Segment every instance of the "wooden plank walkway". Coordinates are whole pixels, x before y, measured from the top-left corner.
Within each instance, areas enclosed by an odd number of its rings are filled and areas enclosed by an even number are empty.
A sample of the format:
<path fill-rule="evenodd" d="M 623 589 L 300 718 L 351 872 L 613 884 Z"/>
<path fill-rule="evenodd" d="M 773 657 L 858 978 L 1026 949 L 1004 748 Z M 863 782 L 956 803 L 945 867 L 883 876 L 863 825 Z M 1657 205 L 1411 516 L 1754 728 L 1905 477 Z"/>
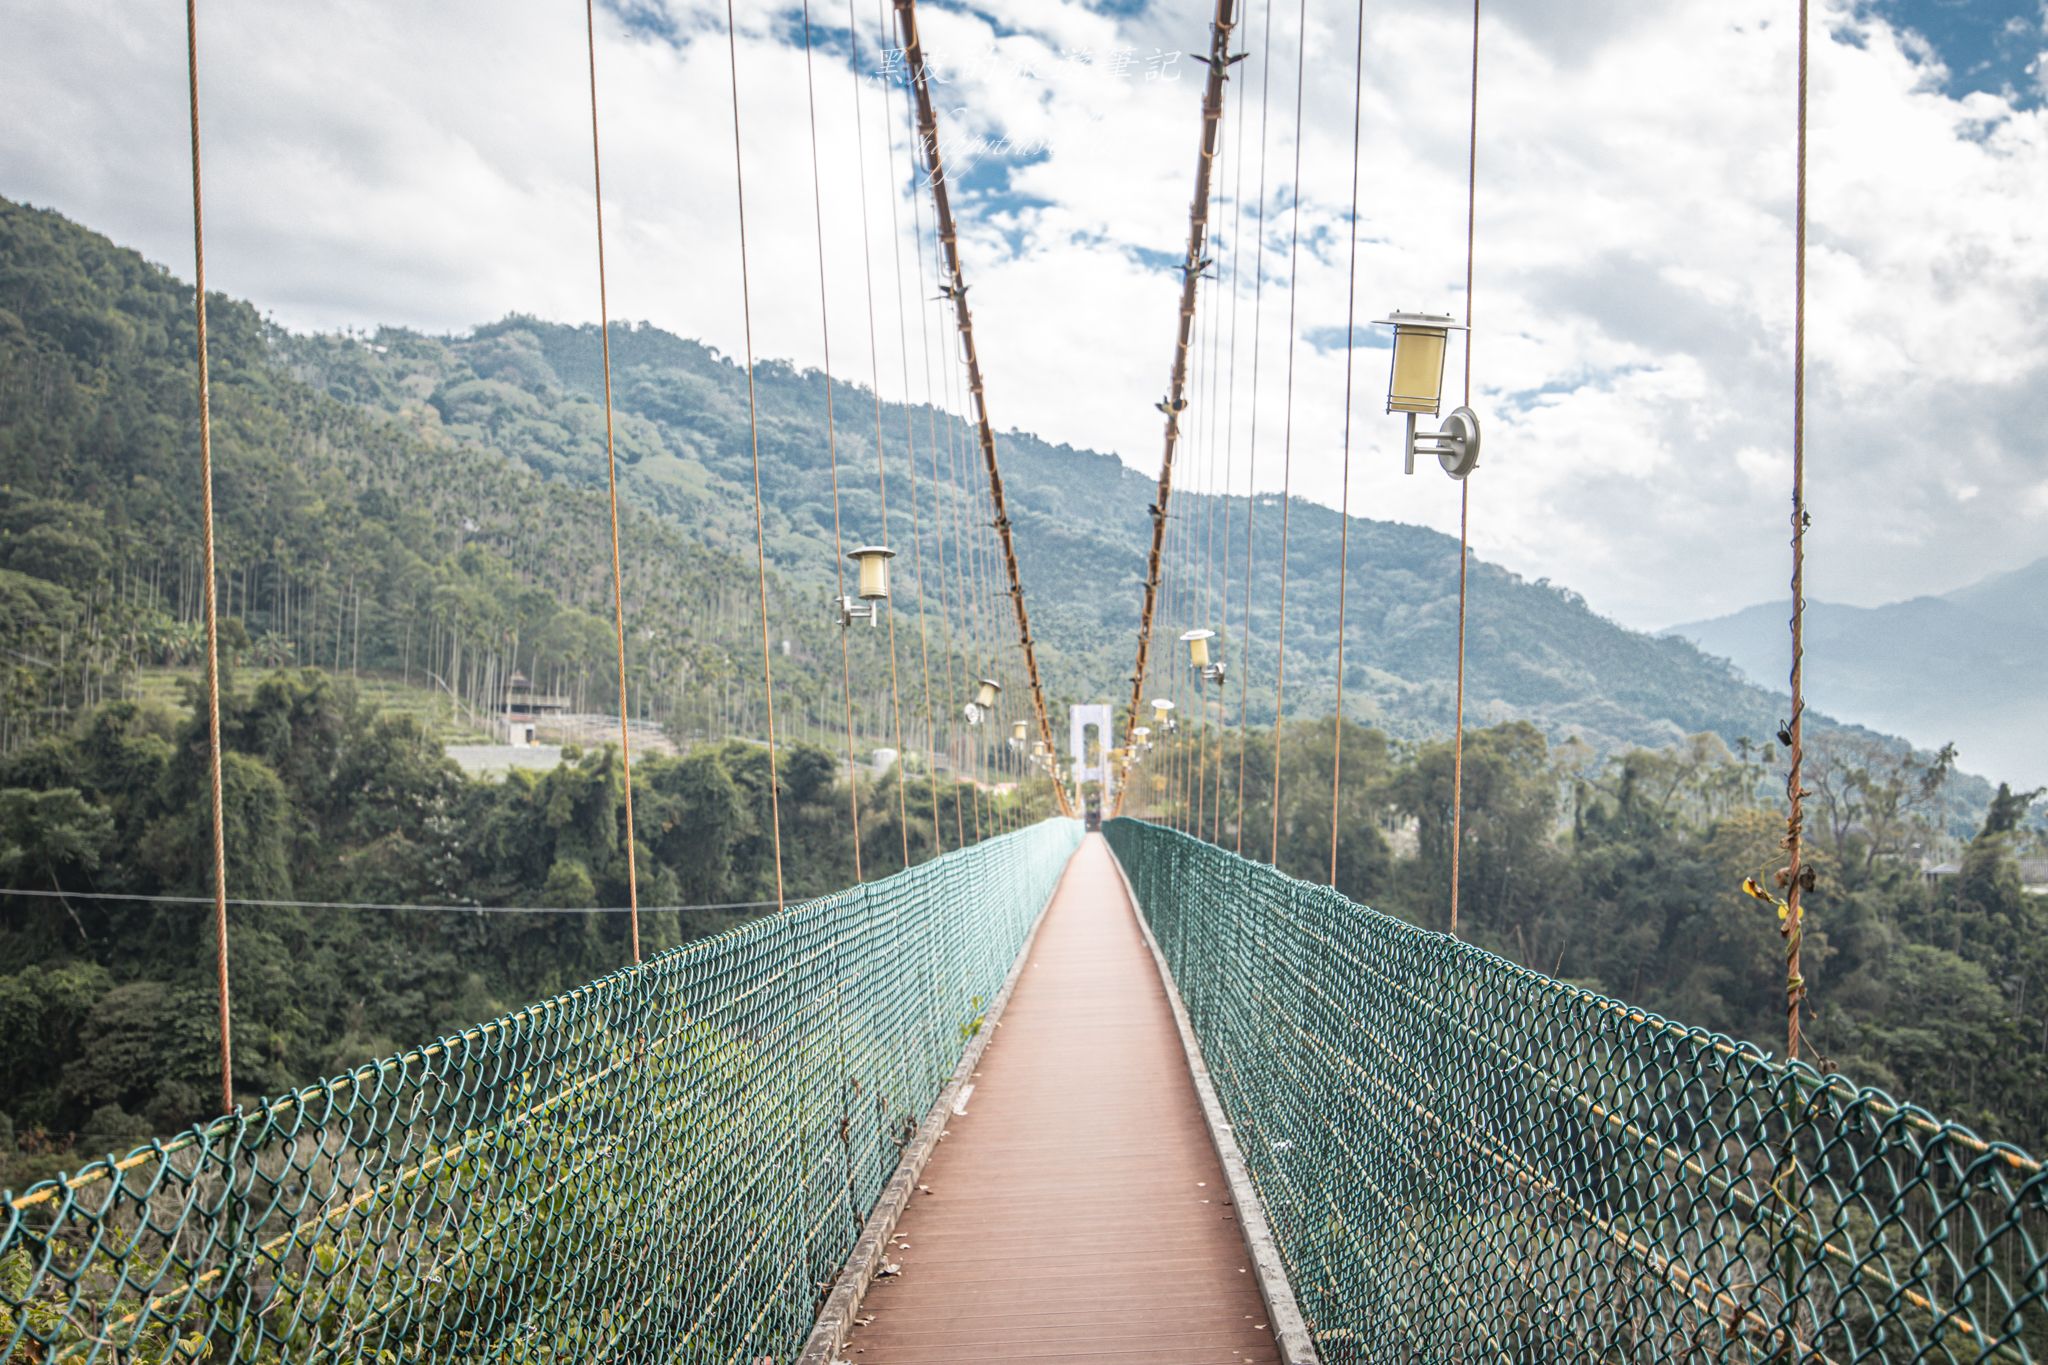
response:
<path fill-rule="evenodd" d="M 1167 999 L 1106 843 L 1091 834 L 1072 860 L 963 1106 L 934 1154 L 887 1254 L 901 1273 L 874 1281 L 845 1355 L 857 1365 L 978 1365 L 982 1362 L 1087 1362 L 1091 1365 L 1235 1365 L 1278 1360 L 1256 1278 L 1196 1096 Z"/>

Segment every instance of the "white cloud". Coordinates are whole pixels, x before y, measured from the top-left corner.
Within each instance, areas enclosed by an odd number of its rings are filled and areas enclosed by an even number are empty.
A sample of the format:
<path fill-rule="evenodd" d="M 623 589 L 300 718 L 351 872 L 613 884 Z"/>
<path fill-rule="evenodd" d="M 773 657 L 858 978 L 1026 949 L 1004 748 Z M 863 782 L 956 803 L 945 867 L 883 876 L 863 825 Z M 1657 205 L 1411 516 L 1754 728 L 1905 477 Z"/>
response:
<path fill-rule="evenodd" d="M 1623 8 L 1588 0 L 1503 0 L 1488 7 L 1483 55 L 1474 375 L 1488 453 L 1471 491 L 1478 553 L 1579 589 L 1598 608 L 1639 625 L 1695 618 L 1782 593 L 1790 402 L 1793 33 L 1769 0 L 1686 0 Z M 1990 94 L 1942 95 L 1927 52 L 1868 11 L 1829 4 L 1816 13 L 1808 357 L 1813 596 L 1865 602 L 1941 590 L 2041 552 L 2048 437 L 2048 115 Z M 516 0 L 292 6 L 213 0 L 202 8 L 211 282 L 309 328 L 396 322 L 455 329 L 517 309 L 575 321 L 596 315 L 581 7 Z M 1201 68 L 1183 57 L 1175 81 L 1145 80 L 1147 54 L 1205 46 L 1208 5 L 1175 0 L 1117 19 L 1070 0 L 987 0 L 974 10 L 925 6 L 926 45 L 955 78 L 941 96 L 949 134 L 1045 142 L 1047 156 L 972 180 L 958 204 L 995 418 L 1155 469 L 1177 279 L 1139 261 L 1178 257 L 1194 165 Z M 0 193 L 54 206 L 184 272 L 190 259 L 180 13 L 120 0 L 0 1 Z M 599 13 L 611 307 L 737 352 L 741 342 L 724 4 L 640 0 L 633 24 Z M 1398 306 L 1464 307 L 1465 19 L 1419 0 L 1369 4 L 1358 315 Z M 1249 285 L 1266 12 L 1276 21 L 1266 122 L 1263 298 L 1204 295 L 1191 480 L 1220 481 L 1224 417 L 1234 416 L 1236 486 L 1255 417 L 1262 488 L 1279 484 L 1285 416 L 1295 6 L 1249 0 L 1218 180 L 1248 201 L 1218 208 L 1219 258 L 1241 218 L 1240 278 Z M 844 56 L 848 9 L 816 4 L 818 126 L 835 369 L 900 391 L 890 195 L 908 180 L 901 90 L 855 83 Z M 798 11 L 738 7 L 756 351 L 819 364 L 817 257 Z M 1305 335 L 1343 334 L 1352 8 L 1310 7 L 1296 322 Z M 1352 509 L 1456 530 L 1457 490 L 1434 473 L 1400 476 L 1395 421 L 1382 415 L 1383 350 L 1357 359 Z M 1293 486 L 1334 505 L 1343 421 L 1344 353 L 1298 342 L 1294 353 Z M 856 0 L 866 70 L 877 66 L 887 7 Z M 870 353 L 862 186 L 866 184 L 879 356 Z M 922 338 L 911 318 L 911 390 L 923 397 Z M 1249 397 L 1255 310 L 1262 342 L 1257 413 Z M 909 197 L 896 199 L 896 229 L 912 231 Z"/>

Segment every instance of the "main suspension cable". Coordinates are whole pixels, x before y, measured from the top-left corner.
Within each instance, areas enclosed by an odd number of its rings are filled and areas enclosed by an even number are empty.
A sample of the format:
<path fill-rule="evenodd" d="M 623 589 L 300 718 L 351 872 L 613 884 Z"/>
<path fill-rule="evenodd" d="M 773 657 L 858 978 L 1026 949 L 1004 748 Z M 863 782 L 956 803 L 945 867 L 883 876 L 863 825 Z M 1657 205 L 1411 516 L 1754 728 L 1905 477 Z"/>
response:
<path fill-rule="evenodd" d="M 1004 490 L 976 347 L 942 156 L 916 13 L 916 0 L 894 0 L 906 60 L 916 93 L 923 155 L 936 213 L 940 241 L 947 260 L 950 291 L 963 350 L 991 500 L 996 513 L 995 526 L 1001 543 L 1019 639 L 1040 734 L 1050 748 L 1053 736 L 1039 672 L 1023 587 L 1005 503 Z M 1056 785 L 1056 794 L 1063 816 L 1074 814 L 1064 786 Z"/>
<path fill-rule="evenodd" d="M 218 618 L 206 296 L 196 0 L 187 0 L 188 76 L 193 202 L 198 405 L 206 657 L 215 950 L 222 1113 L 234 1112 L 229 954 L 218 641 Z"/>
<path fill-rule="evenodd" d="M 1198 288 L 1206 263 L 1204 259 L 1213 167 L 1223 114 L 1223 89 L 1231 62 L 1230 36 L 1236 22 L 1236 0 L 1217 0 L 1212 26 L 1194 192 L 1190 206 L 1188 241 L 1181 267 L 1183 277 L 1169 386 L 1165 404 L 1164 448 L 1152 511 L 1153 527 L 1129 707 L 1124 726 L 1124 746 L 1134 743 L 1131 732 L 1138 726 L 1148 669 L 1154 611 L 1158 596 L 1173 483 L 1173 464 L 1180 433 L 1180 413 L 1185 409 L 1189 349 L 1193 334 Z M 1119 788 L 1116 811 L 1120 812 L 1125 788 Z"/>
<path fill-rule="evenodd" d="M 786 903 L 779 812 L 779 781 L 776 744 L 772 658 L 769 632 L 765 553 L 765 536 L 758 427 L 758 404 L 755 381 L 739 94 L 736 35 L 733 0 L 726 0 L 726 9 L 739 248 L 756 537 L 757 545 L 757 589 L 761 633 L 772 840 L 775 868 L 776 899 L 778 910 Z"/>
<path fill-rule="evenodd" d="M 641 959 L 637 893 L 637 869 L 629 727 L 627 662 L 624 623 L 618 497 L 604 241 L 601 168 L 594 30 L 594 0 L 586 0 L 586 32 L 593 158 L 593 201 L 595 213 L 598 278 L 600 301 L 600 331 L 606 426 L 606 449 L 610 522 L 610 543 L 614 592 L 620 733 L 629 906 L 635 907 L 629 921 L 631 956 L 636 965 Z"/>

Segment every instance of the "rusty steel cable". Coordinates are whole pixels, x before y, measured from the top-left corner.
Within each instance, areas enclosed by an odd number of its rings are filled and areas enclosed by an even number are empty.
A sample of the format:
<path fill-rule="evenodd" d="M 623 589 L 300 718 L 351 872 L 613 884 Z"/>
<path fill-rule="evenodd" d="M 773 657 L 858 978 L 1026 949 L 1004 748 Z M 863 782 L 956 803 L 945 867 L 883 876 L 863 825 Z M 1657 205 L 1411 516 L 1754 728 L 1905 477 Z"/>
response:
<path fill-rule="evenodd" d="M 861 230 L 873 399 L 881 542 L 888 544 L 888 503 L 879 355 L 875 318 L 873 271 L 861 88 L 865 82 L 854 80 L 854 129 L 857 177 L 860 188 Z M 889 689 L 894 741 L 899 769 L 896 789 L 902 866 L 909 867 L 908 823 L 906 785 L 904 781 L 902 727 L 895 617 L 891 611 L 888 622 Z M 848 0 L 851 59 L 857 77 L 859 64 L 859 35 L 854 0 Z"/>
<path fill-rule="evenodd" d="M 842 604 L 846 597 L 845 569 L 839 471 L 837 458 L 826 263 L 822 217 L 822 194 L 818 149 L 812 30 L 809 0 L 803 0 L 802 13 L 809 139 L 823 357 L 823 379 L 833 513 L 835 578 L 837 597 Z M 845 733 L 853 862 L 856 882 L 864 881 L 850 661 L 850 624 L 842 620 L 840 634 Z"/>
<path fill-rule="evenodd" d="M 195 277 L 198 422 L 202 516 L 202 545 L 205 580 L 206 691 L 208 718 L 215 954 L 221 1088 L 223 1113 L 234 1113 L 231 1010 L 220 700 L 215 528 L 210 407 L 210 375 L 207 326 L 196 0 L 187 0 L 186 8 Z"/>
<path fill-rule="evenodd" d="M 1803 810 L 1803 693 L 1804 537 L 1806 529 L 1804 438 L 1808 118 L 1809 80 L 1809 0 L 1800 0 L 1797 66 L 1797 130 L 1795 220 L 1795 299 L 1793 365 L 1793 479 L 1791 519 L 1792 593 L 1789 748 L 1787 831 L 1783 845 L 1787 855 L 1784 922 L 1781 928 L 1786 944 L 1787 1061 L 1797 1060 L 1802 1046 L 1802 1008 L 1807 990 L 1802 974 Z"/>
<path fill-rule="evenodd" d="M 900 355 L 902 368 L 906 466 L 909 478 L 915 577 L 919 608 L 918 635 L 925 728 L 925 751 L 932 796 L 933 857 L 944 851 L 939 826 L 934 719 L 925 603 L 923 592 L 922 539 L 911 368 L 904 294 L 905 282 L 898 202 L 899 196 L 891 192 L 892 259 L 895 273 Z M 923 277 L 921 202 L 912 195 L 914 271 L 909 282 L 922 299 Z M 883 122 L 888 144 L 888 164 L 894 185 L 898 158 L 886 89 L 883 100 Z M 925 345 L 927 392 L 929 401 L 929 332 L 920 306 L 921 336 Z M 882 32 L 887 32 L 886 0 L 877 0 Z M 899 782 L 907 789 L 910 778 L 907 763 L 899 767 Z M 907 119 L 911 116 L 907 96 L 903 107 Z"/>
<path fill-rule="evenodd" d="M 952 789 L 957 847 L 966 845 L 966 815 L 961 808 L 958 786 L 958 728 L 952 716 L 959 695 L 954 670 L 958 642 L 957 625 L 960 618 L 953 613 L 951 586 L 958 573 L 959 546 L 955 542 L 953 575 L 947 573 L 945 553 L 949 484 L 939 465 L 939 442 L 934 438 L 929 444 L 933 495 L 933 522 L 938 563 L 941 616 L 948 629 L 942 655 L 946 673 L 947 756 L 954 775 L 948 780 Z M 952 410 L 951 358 L 941 366 L 940 394 L 945 406 L 945 434 L 949 468 L 958 468 L 952 454 L 956 441 L 956 426 Z"/>
<path fill-rule="evenodd" d="M 765 538 L 752 326 L 736 37 L 733 0 L 726 0 L 726 32 L 728 47 L 741 288 L 757 555 L 757 589 L 761 635 L 772 838 L 778 911 L 786 901 L 781 838 L 772 656 L 769 632 L 765 552 Z"/>
<path fill-rule="evenodd" d="M 1449 932 L 1456 937 L 1458 929 L 1462 858 L 1462 794 L 1468 585 L 1470 478 L 1460 479 L 1460 514 L 1457 645 L 1452 819 L 1453 829 L 1449 919 Z M 1474 253 L 1476 238 L 1476 134 L 1479 97 L 1479 68 L 1481 0 L 1473 0 L 1470 94 L 1470 115 L 1468 123 L 1468 200 L 1465 285 L 1465 351 L 1463 363 L 1463 401 L 1468 408 L 1471 402 Z"/>
<path fill-rule="evenodd" d="M 1280 793 L 1282 726 L 1284 714 L 1285 653 L 1289 575 L 1289 535 L 1291 524 L 1291 469 L 1298 291 L 1299 214 L 1301 202 L 1302 109 L 1305 86 L 1306 0 L 1299 0 L 1297 20 L 1297 69 L 1290 228 L 1286 375 L 1284 389 L 1282 513 L 1278 623 L 1276 637 L 1275 709 L 1272 731 L 1272 768 L 1270 794 L 1271 833 L 1268 862 L 1277 866 L 1280 819 Z"/>
<path fill-rule="evenodd" d="M 1349 506 L 1356 313 L 1357 258 L 1362 112 L 1364 29 L 1364 0 L 1358 0 L 1354 78 L 1352 157 L 1349 214 L 1349 244 L 1347 274 L 1347 323 L 1344 374 L 1339 575 L 1329 868 L 1329 885 L 1336 887 L 1340 832 L 1341 771 L 1344 718 L 1344 677 L 1348 576 Z"/>
<path fill-rule="evenodd" d="M 608 312 L 602 201 L 602 189 L 594 31 L 594 0 L 586 0 L 586 45 L 588 65 L 593 159 L 593 203 L 595 212 L 598 279 L 600 299 L 600 334 L 605 408 L 606 452 L 610 519 L 610 543 L 614 597 L 626 851 L 627 856 L 630 947 L 634 963 L 641 961 L 629 723 L 627 661 L 623 612 L 623 595 Z"/>
<path fill-rule="evenodd" d="M 948 436 L 948 463 L 949 513 L 952 519 L 954 554 L 954 576 L 959 588 L 960 612 L 956 644 L 963 670 L 963 686 L 953 699 L 957 706 L 960 695 L 972 693 L 978 646 L 978 600 L 971 571 L 975 551 L 966 534 L 962 505 L 966 495 L 962 467 L 960 420 L 956 419 Z M 968 787 L 967 799 L 975 843 L 982 839 L 981 814 L 981 793 L 974 766 L 976 737 L 972 725 L 959 737 L 957 773 L 964 773 Z M 948 373 L 948 412 L 953 406 L 952 382 L 957 376 Z"/>
<path fill-rule="evenodd" d="M 968 302 L 937 128 L 917 20 L 915 0 L 894 0 L 907 67 L 916 93 L 923 162 L 934 203 L 940 243 L 945 254 L 950 290 L 966 365 L 980 444 L 996 520 L 1032 702 L 1041 735 L 1050 748 L 1053 735 L 1037 662 L 1025 597 L 1005 502 L 1004 490 Z M 1055 784 L 1061 814 L 1071 816 L 1074 811 L 1063 786 Z"/>
<path fill-rule="evenodd" d="M 1217 0 L 1212 26 L 1194 192 L 1191 199 L 1187 248 L 1180 267 L 1183 276 L 1165 416 L 1164 447 L 1152 513 L 1153 524 L 1129 708 L 1124 725 L 1125 746 L 1132 744 L 1131 731 L 1138 725 L 1148 669 L 1153 619 L 1160 586 L 1163 553 L 1173 487 L 1173 465 L 1180 433 L 1180 413 L 1185 408 L 1189 349 L 1192 338 L 1199 284 L 1203 271 L 1213 168 L 1223 116 L 1223 89 L 1231 62 L 1230 36 L 1236 22 L 1236 0 Z M 1117 809 L 1121 810 L 1124 788 L 1119 789 Z"/>
<path fill-rule="evenodd" d="M 1228 265 L 1231 301 L 1224 432 L 1224 468 L 1218 492 L 1223 504 L 1223 525 L 1221 543 L 1219 637 L 1227 640 L 1230 608 L 1230 553 L 1233 507 L 1229 496 L 1234 466 L 1237 341 L 1239 314 L 1243 291 L 1238 264 L 1240 257 L 1244 167 L 1244 135 L 1247 121 L 1243 115 L 1244 87 L 1240 82 L 1235 97 L 1237 105 L 1235 148 L 1233 172 L 1231 244 Z M 1220 693 L 1217 701 L 1216 776 L 1217 797 L 1209 842 L 1220 844 L 1227 734 L 1225 709 L 1228 696 Z M 1239 725 L 1241 731 L 1244 719 L 1240 712 Z"/>
<path fill-rule="evenodd" d="M 1261 97 L 1257 210 L 1254 232 L 1257 244 L 1254 256 L 1254 297 L 1247 471 L 1245 558 L 1243 591 L 1244 639 L 1240 651 L 1243 657 L 1239 693 L 1239 733 L 1234 852 L 1242 856 L 1244 828 L 1244 797 L 1248 740 L 1248 709 L 1251 645 L 1253 636 L 1251 588 L 1254 563 L 1254 530 L 1257 493 L 1256 487 L 1258 400 L 1262 338 L 1263 261 L 1267 139 L 1270 85 L 1271 29 L 1271 0 L 1267 0 L 1262 24 Z"/>

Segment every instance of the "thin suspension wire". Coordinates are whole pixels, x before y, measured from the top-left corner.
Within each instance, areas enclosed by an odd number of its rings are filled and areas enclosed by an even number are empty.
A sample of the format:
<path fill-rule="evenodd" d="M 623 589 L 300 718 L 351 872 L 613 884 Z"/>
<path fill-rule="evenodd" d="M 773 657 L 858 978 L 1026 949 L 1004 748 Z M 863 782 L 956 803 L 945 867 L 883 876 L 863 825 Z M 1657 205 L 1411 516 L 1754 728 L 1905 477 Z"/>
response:
<path fill-rule="evenodd" d="M 950 483 L 952 491 L 950 512 L 953 520 L 956 577 L 959 581 L 961 609 L 961 661 L 964 675 L 961 694 L 972 694 L 979 646 L 978 597 L 974 587 L 979 578 L 973 567 L 978 561 L 974 543 L 967 536 L 962 508 L 967 494 L 961 471 L 960 442 L 949 440 Z M 983 837 L 981 821 L 981 792 L 974 764 L 977 740 L 975 727 L 969 726 L 962 740 L 960 760 L 966 776 L 974 840 L 978 843 Z"/>
<path fill-rule="evenodd" d="M 1262 62 L 1258 200 L 1254 232 L 1257 238 L 1252 339 L 1253 348 L 1247 469 L 1247 504 L 1243 598 L 1244 620 L 1243 667 L 1240 685 L 1238 769 L 1237 775 L 1235 852 L 1242 856 L 1244 828 L 1244 795 L 1246 768 L 1248 695 L 1252 634 L 1251 584 L 1253 571 L 1256 488 L 1258 396 L 1262 342 L 1262 319 L 1265 187 L 1271 44 L 1271 0 L 1267 0 L 1262 28 Z"/>
<path fill-rule="evenodd" d="M 623 594 L 608 318 L 594 30 L 594 0 L 586 0 L 586 32 L 593 157 L 593 188 L 600 301 L 600 329 L 605 405 L 607 467 L 610 516 L 610 544 L 614 592 L 616 641 L 629 905 L 634 907 L 629 923 L 631 955 L 635 964 L 641 961 L 637 892 L 637 876 L 629 724 L 627 667 L 623 610 Z"/>
<path fill-rule="evenodd" d="M 186 0 L 188 76 L 193 202 L 198 407 L 203 559 L 205 579 L 206 682 L 208 717 L 215 955 L 222 1113 L 235 1111 L 232 1054 L 232 1014 L 230 993 L 222 754 L 219 693 L 218 622 L 206 295 L 197 43 L 196 0 Z"/>
<path fill-rule="evenodd" d="M 1454 736 L 1453 829 L 1449 933 L 1458 936 L 1462 850 L 1462 742 L 1464 730 L 1469 539 L 1470 477 L 1460 480 L 1460 552 L 1458 594 L 1458 623 Z M 1470 115 L 1468 125 L 1468 201 L 1465 286 L 1464 405 L 1471 405 L 1474 254 L 1476 235 L 1476 134 L 1479 99 L 1479 69 L 1481 0 L 1473 0 L 1470 95 Z"/>
<path fill-rule="evenodd" d="M 933 522 L 938 560 L 941 616 L 948 629 L 942 655 L 946 674 L 947 755 L 953 774 L 949 781 L 952 790 L 956 832 L 956 846 L 966 846 L 966 816 L 959 798 L 958 728 L 953 721 L 953 708 L 960 694 L 954 669 L 958 645 L 958 624 L 963 617 L 954 611 L 952 585 L 958 575 L 959 546 L 955 541 L 953 574 L 948 574 L 945 550 L 950 484 L 939 468 L 939 442 L 934 437 L 929 444 L 933 495 Z M 950 357 L 941 364 L 941 395 L 945 408 L 945 430 L 949 467 L 957 469 L 957 461 L 953 456 L 957 428 L 952 413 L 952 379 Z"/>
<path fill-rule="evenodd" d="M 1791 701 L 1787 831 L 1783 844 L 1788 857 L 1785 920 L 1781 930 L 1786 941 L 1787 1061 L 1798 1058 L 1802 1044 L 1802 1007 L 1807 993 L 1802 974 L 1803 911 L 1802 906 L 1803 800 L 1803 693 L 1804 537 L 1806 531 L 1804 422 L 1809 61 L 1809 0 L 1799 0 L 1795 225 L 1795 294 L 1793 428 L 1793 479 L 1791 521 L 1792 578 L 1791 663 L 1789 678 Z"/>
<path fill-rule="evenodd" d="M 735 24 L 733 0 L 726 0 L 730 88 L 734 135 L 735 177 L 752 470 L 757 547 L 757 590 L 761 634 L 772 837 L 776 877 L 776 902 L 779 910 L 786 902 L 779 814 L 779 780 L 776 743 L 772 657 L 769 633 L 765 554 L 765 537 L 758 430 L 758 415 L 751 322 L 751 305 Z"/>
<path fill-rule="evenodd" d="M 904 291 L 905 284 L 897 193 L 897 150 L 885 92 L 883 121 L 888 137 L 892 192 L 890 202 L 901 362 L 903 377 L 906 464 L 909 478 L 916 590 L 918 594 L 918 628 L 926 754 L 932 805 L 933 857 L 944 851 L 940 829 L 936 765 L 936 745 L 923 572 L 919 483 Z M 913 194 L 913 275 L 908 283 L 924 298 L 922 210 L 921 201 Z M 925 354 L 928 426 L 930 413 L 929 327 L 926 313 L 920 301 L 920 331 Z M 913 116 L 906 93 L 903 110 L 908 133 Z M 900 780 L 907 786 L 909 778 L 907 768 L 900 771 Z"/>
<path fill-rule="evenodd" d="M 1329 885 L 1336 887 L 1339 850 L 1342 747 L 1344 728 L 1344 676 L 1348 579 L 1349 501 L 1353 407 L 1353 385 L 1362 109 L 1364 29 L 1364 0 L 1358 0 L 1354 78 L 1353 125 L 1347 280 L 1347 323 L 1344 374 L 1338 618 L 1329 867 Z"/>
<path fill-rule="evenodd" d="M 1229 497 L 1234 467 L 1237 341 L 1239 309 L 1243 291 L 1239 266 L 1245 157 L 1243 153 L 1245 127 L 1243 83 L 1239 84 L 1237 94 L 1236 142 L 1233 172 L 1231 248 L 1229 264 L 1231 311 L 1224 447 L 1224 472 L 1219 491 L 1224 507 L 1220 596 L 1219 630 L 1227 645 L 1230 602 L 1230 550 L 1233 507 Z M 1217 793 L 1211 840 L 1220 846 L 1227 725 L 1227 694 L 1219 693 L 1216 747 Z M 1240 732 L 1244 722 L 1241 710 L 1238 719 Z"/>
<path fill-rule="evenodd" d="M 1285 652 L 1291 511 L 1291 468 L 1293 401 L 1295 371 L 1299 228 L 1303 96 L 1305 87 L 1306 0 L 1300 0 L 1298 11 L 1297 75 L 1292 202 L 1290 209 L 1289 292 L 1283 438 L 1282 530 L 1280 544 L 1279 614 L 1276 647 L 1275 709 L 1272 733 L 1271 822 L 1269 862 L 1277 867 L 1280 820 L 1280 795 L 1282 724 L 1284 717 Z"/>
<path fill-rule="evenodd" d="M 1204 321 L 1204 333 L 1198 368 L 1201 377 L 1200 438 L 1191 489 L 1199 488 L 1203 496 L 1194 508 L 1199 524 L 1192 529 L 1188 561 L 1191 578 L 1190 618 L 1213 630 L 1213 558 L 1215 531 L 1213 481 L 1214 429 L 1214 379 L 1218 361 L 1213 351 L 1217 330 L 1216 310 L 1212 307 Z M 1206 700 L 1198 685 L 1191 700 L 1194 713 L 1186 716 L 1193 741 L 1175 745 L 1192 771 L 1193 803 L 1187 832 L 1199 839 L 1205 829 L 1209 787 L 1201 740 L 1206 734 Z"/>
<path fill-rule="evenodd" d="M 1052 741 L 1051 723 L 1038 666 L 1020 570 L 1006 510 L 1003 480 L 974 335 L 937 125 L 914 0 L 895 0 L 903 51 L 917 97 L 922 161 L 933 200 L 939 239 L 948 266 L 948 293 L 952 300 L 975 418 L 979 445 L 1007 578 L 1019 643 L 1040 735 L 1050 745 Z M 1055 789 L 1062 815 L 1071 816 L 1074 809 L 1063 786 Z"/>
<path fill-rule="evenodd" d="M 888 543 L 888 512 L 885 449 L 883 434 L 879 351 L 875 321 L 874 292 L 861 89 L 864 81 L 854 80 L 855 137 L 861 208 L 861 227 L 875 426 L 875 443 L 882 542 Z M 899 765 L 896 789 L 902 866 L 909 867 L 907 799 L 903 750 L 895 616 L 891 611 L 888 621 L 889 676 L 893 737 Z M 849 29 L 851 36 L 851 60 L 857 76 L 859 68 L 859 35 L 854 0 L 848 0 Z"/>
<path fill-rule="evenodd" d="M 1202 368 L 1204 389 L 1202 407 L 1204 449 L 1199 476 L 1204 496 L 1201 504 L 1203 535 L 1199 616 L 1205 628 L 1214 628 L 1216 527 L 1217 515 L 1217 449 L 1220 424 L 1216 419 L 1216 393 L 1221 367 L 1219 349 L 1222 326 L 1218 308 L 1213 305 L 1207 313 Z M 1221 792 L 1210 781 L 1207 759 L 1209 705 L 1205 689 L 1197 682 L 1192 699 L 1199 714 L 1194 718 L 1195 730 L 1192 758 L 1196 772 L 1197 799 L 1191 834 L 1200 839 L 1207 825 L 1208 803 Z"/>
<path fill-rule="evenodd" d="M 842 602 L 846 592 L 839 470 L 837 459 L 825 246 L 822 218 L 822 196 L 818 146 L 812 34 L 809 0 L 804 0 L 802 7 L 808 115 L 821 326 L 824 359 L 823 376 L 832 495 L 836 592 Z M 850 664 L 850 626 L 842 623 L 840 634 L 845 735 L 853 857 L 856 883 L 864 881 L 859 797 Z"/>

